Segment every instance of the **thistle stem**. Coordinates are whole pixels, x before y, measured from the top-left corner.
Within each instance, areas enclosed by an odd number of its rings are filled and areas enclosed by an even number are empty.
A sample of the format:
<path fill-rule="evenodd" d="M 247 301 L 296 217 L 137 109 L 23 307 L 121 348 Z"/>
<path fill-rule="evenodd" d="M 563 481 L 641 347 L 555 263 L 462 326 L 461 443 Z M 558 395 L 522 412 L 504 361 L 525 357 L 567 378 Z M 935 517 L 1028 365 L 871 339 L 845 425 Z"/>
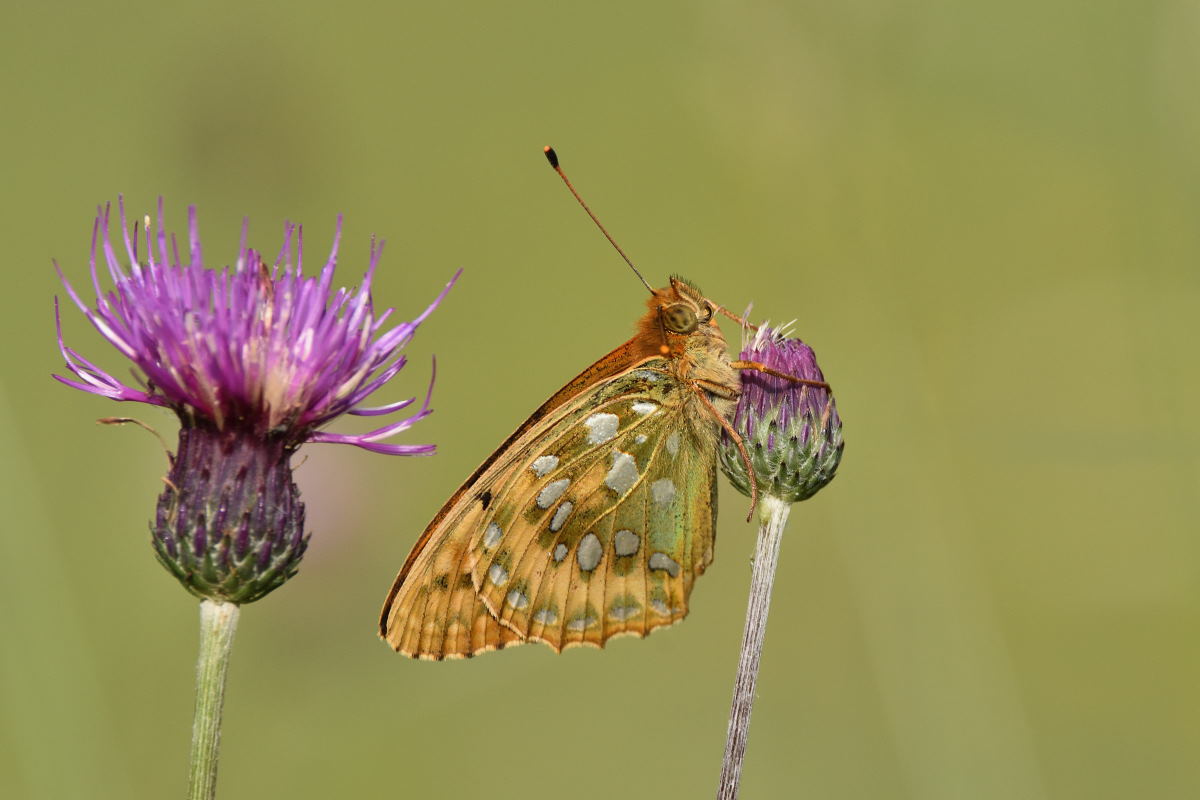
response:
<path fill-rule="evenodd" d="M 210 800 L 215 797 L 222 711 L 228 666 L 239 614 L 239 605 L 205 599 L 200 603 L 200 643 L 197 664 L 195 709 L 192 735 L 188 800 Z"/>
<path fill-rule="evenodd" d="M 752 577 L 745 626 L 736 675 L 725 752 L 717 794 L 718 800 L 735 800 L 738 795 L 742 766 L 770 603 L 771 593 L 778 560 L 782 535 L 791 507 L 789 503 L 770 495 L 763 495 L 759 507 L 760 525 L 752 571 Z"/>

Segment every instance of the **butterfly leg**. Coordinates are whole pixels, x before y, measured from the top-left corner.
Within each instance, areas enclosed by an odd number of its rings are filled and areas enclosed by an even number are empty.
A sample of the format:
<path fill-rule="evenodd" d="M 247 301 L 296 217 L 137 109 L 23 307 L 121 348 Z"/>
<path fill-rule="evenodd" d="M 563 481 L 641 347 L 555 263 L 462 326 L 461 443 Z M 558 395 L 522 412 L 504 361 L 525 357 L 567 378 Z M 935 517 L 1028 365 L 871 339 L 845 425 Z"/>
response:
<path fill-rule="evenodd" d="M 732 399 L 738 397 L 740 393 L 736 389 L 706 380 L 697 380 L 692 382 L 692 387 L 703 404 L 709 412 L 719 423 L 734 442 L 738 450 L 748 475 L 751 491 L 751 507 L 747 517 L 747 523 L 751 520 L 758 501 L 758 492 L 755 474 L 742 438 L 725 417 L 719 412 L 706 395 L 706 391 Z"/>
<path fill-rule="evenodd" d="M 732 320 L 742 327 L 757 331 L 759 330 L 759 326 L 751 323 L 746 319 L 733 313 L 720 305 L 714 305 L 716 311 L 726 317 Z"/>
<path fill-rule="evenodd" d="M 737 360 L 729 363 L 734 369 L 752 370 L 800 384 L 831 391 L 830 385 L 825 382 L 799 378 L 773 369 L 759 362 Z"/>

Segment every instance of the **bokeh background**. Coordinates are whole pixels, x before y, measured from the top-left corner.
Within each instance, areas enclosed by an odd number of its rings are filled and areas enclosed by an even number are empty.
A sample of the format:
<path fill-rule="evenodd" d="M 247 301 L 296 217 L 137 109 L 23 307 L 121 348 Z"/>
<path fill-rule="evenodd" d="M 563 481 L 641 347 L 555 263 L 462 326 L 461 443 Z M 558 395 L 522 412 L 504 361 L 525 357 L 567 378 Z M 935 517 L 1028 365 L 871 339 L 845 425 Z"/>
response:
<path fill-rule="evenodd" d="M 316 534 L 299 578 L 243 614 L 230 681 L 220 779 L 222 797 L 709 797 L 718 773 L 753 546 L 745 499 L 723 485 L 717 560 L 697 587 L 687 623 L 647 639 L 558 655 L 534 645 L 455 664 L 412 663 L 375 639 L 377 608 L 410 546 L 442 501 L 536 404 L 629 334 L 644 293 L 542 161 L 541 146 L 554 143 L 575 183 L 654 283 L 678 270 L 726 305 L 797 324 L 836 388 L 849 442 L 839 480 L 794 513 L 782 555 L 743 784 L 745 798 L 1193 798 L 1200 795 L 1200 590 L 1197 331 L 1200 305 L 1200 6 L 1190 0 L 732 2 L 376 4 L 373 3 L 29 3 L 7 7 L 0 35 L 5 271 L 0 436 L 3 503 L 0 794 L 15 798 L 180 797 L 190 730 L 197 605 L 153 562 L 146 526 L 166 463 L 160 444 L 139 429 L 96 426 L 94 418 L 130 413 L 175 437 L 169 414 L 111 403 L 55 384 L 52 256 L 83 285 L 94 206 L 123 193 L 136 215 L 164 196 L 174 226 L 197 204 L 208 258 L 228 264 L 246 215 L 255 247 L 274 252 L 285 219 L 304 222 L 311 254 L 326 249 L 337 213 L 347 215 L 342 279 L 357 282 L 372 233 L 388 239 L 375 298 L 413 316 L 460 265 L 465 276 L 412 344 L 393 398 L 423 391 L 437 353 L 436 413 L 402 441 L 439 443 L 434 459 L 395 459 L 333 446 L 310 446 L 298 471 Z M 66 312 L 65 331 L 74 347 L 113 369 L 122 365 L 76 312 Z"/>

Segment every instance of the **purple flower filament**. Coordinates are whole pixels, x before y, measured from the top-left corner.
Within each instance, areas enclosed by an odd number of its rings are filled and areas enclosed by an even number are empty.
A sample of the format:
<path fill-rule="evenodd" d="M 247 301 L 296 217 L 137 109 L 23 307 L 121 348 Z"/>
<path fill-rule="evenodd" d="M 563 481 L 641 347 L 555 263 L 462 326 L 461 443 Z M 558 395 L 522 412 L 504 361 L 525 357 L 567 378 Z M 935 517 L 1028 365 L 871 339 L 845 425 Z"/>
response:
<path fill-rule="evenodd" d="M 54 376 L 69 386 L 116 400 L 142 402 L 173 408 L 184 422 L 206 420 L 218 429 L 235 428 L 258 435 L 282 434 L 294 447 L 305 441 L 350 444 L 390 455 L 432 454 L 434 446 L 380 443 L 430 414 L 429 397 L 415 414 L 363 434 L 330 434 L 316 429 L 343 414 L 374 416 L 391 414 L 412 404 L 416 398 L 371 408 L 363 404 L 406 365 L 401 350 L 445 295 L 458 274 L 417 318 L 385 328 L 393 309 L 375 315 L 370 286 L 384 246 L 372 242 L 368 268 L 358 289 L 332 288 L 342 227 L 340 215 L 331 252 L 317 276 L 304 275 L 302 227 L 285 224 L 283 247 L 272 266 L 246 244 L 247 226 L 244 222 L 236 266 L 220 270 L 204 267 L 195 209 L 189 207 L 187 261 L 181 259 L 176 238 L 165 231 L 162 199 L 158 200 L 157 225 L 144 227 L 145 261 L 139 259 L 137 227 L 131 235 L 121 200 L 119 214 L 127 264 L 122 264 L 110 236 L 110 207 L 99 210 L 94 224 L 90 264 L 96 305 L 88 306 L 59 270 L 69 296 L 103 336 L 139 368 L 144 378 L 139 387 L 125 384 L 64 344 L 56 305 L 59 347 L 74 379 Z M 113 287 L 103 290 L 97 264 L 100 251 Z"/>

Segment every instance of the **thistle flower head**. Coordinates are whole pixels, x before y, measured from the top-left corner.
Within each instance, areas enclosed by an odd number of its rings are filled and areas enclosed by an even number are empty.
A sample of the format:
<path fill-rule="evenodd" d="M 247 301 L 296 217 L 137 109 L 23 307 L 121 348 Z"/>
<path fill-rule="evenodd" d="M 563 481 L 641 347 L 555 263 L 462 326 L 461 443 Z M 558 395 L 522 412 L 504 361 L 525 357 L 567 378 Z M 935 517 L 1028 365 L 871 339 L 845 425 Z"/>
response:
<path fill-rule="evenodd" d="M 165 231 L 161 199 L 156 226 L 144 226 L 144 257 L 139 260 L 137 227 L 131 237 L 122 202 L 119 214 L 127 265 L 123 264 L 110 237 L 110 208 L 98 211 L 93 230 L 90 266 L 96 303 L 89 307 L 59 271 L 68 295 L 105 338 L 141 371 L 140 386 L 126 385 L 65 345 L 58 325 L 59 347 L 74 379 L 53 376 L 72 387 L 121 401 L 135 401 L 170 407 L 183 419 L 202 420 L 222 430 L 237 429 L 258 435 L 279 434 L 296 446 L 305 441 L 345 443 L 388 454 L 411 455 L 431 453 L 434 446 L 383 444 L 379 441 L 402 431 L 429 413 L 427 404 L 414 416 L 360 435 L 333 435 L 317 429 L 342 414 L 384 415 L 411 405 L 412 399 L 370 409 L 362 404 L 397 374 L 407 361 L 399 352 L 444 296 L 445 290 L 415 319 L 384 328 L 393 309 L 375 315 L 371 295 L 371 282 L 383 248 L 372 244 L 368 269 L 358 289 L 332 288 L 343 221 L 339 217 L 331 254 L 317 275 L 304 275 L 302 228 L 286 223 L 282 249 L 271 267 L 257 250 L 246 248 L 246 224 L 235 267 L 217 270 L 203 265 L 195 208 L 189 208 L 186 260 L 181 259 L 177 239 Z M 101 253 L 113 288 L 103 290 L 96 261 Z"/>
<path fill-rule="evenodd" d="M 760 491 L 790 503 L 807 499 L 833 479 L 843 451 L 841 423 L 832 394 L 825 388 L 794 382 L 757 371 L 744 370 L 741 377 L 742 393 L 737 403 L 733 426 L 742 437 Z M 759 363 L 775 371 L 805 380 L 823 382 L 824 378 L 811 348 L 798 339 L 787 337 L 785 332 L 763 325 L 740 355 L 741 360 Z M 749 477 L 739 450 L 726 433 L 720 451 L 722 467 L 734 486 L 747 495 L 751 493 Z"/>
<path fill-rule="evenodd" d="M 358 289 L 333 288 L 342 221 L 340 216 L 330 255 L 316 275 L 304 274 L 302 228 L 285 224 L 283 245 L 272 265 L 246 244 L 246 223 L 235 266 L 218 269 L 204 266 L 195 209 L 189 207 L 187 239 L 183 257 L 175 237 L 166 233 L 161 199 L 155 226 L 147 216 L 143 234 L 127 225 L 123 203 L 118 202 L 123 258 L 110 237 L 110 207 L 99 209 L 93 229 L 90 265 L 95 301 L 89 305 L 58 271 L 68 295 L 100 334 L 135 365 L 133 385 L 122 382 L 65 344 L 55 300 L 59 348 L 72 377 L 53 376 L 68 386 L 116 400 L 170 407 L 181 420 L 180 441 L 152 527 L 158 559 L 194 593 L 240 603 L 258 598 L 294 574 L 306 544 L 302 504 L 291 476 L 290 457 L 303 442 L 344 443 L 392 455 L 427 455 L 435 446 L 383 443 L 429 414 L 429 392 L 417 413 L 361 434 L 333 434 L 319 429 L 342 414 L 382 416 L 410 407 L 415 398 L 370 408 L 365 402 L 406 365 L 402 350 L 454 281 L 414 320 L 388 324 L 393 309 L 375 313 L 370 287 L 383 247 L 372 243 L 369 265 Z M 100 260 L 112 287 L 102 287 Z"/>

